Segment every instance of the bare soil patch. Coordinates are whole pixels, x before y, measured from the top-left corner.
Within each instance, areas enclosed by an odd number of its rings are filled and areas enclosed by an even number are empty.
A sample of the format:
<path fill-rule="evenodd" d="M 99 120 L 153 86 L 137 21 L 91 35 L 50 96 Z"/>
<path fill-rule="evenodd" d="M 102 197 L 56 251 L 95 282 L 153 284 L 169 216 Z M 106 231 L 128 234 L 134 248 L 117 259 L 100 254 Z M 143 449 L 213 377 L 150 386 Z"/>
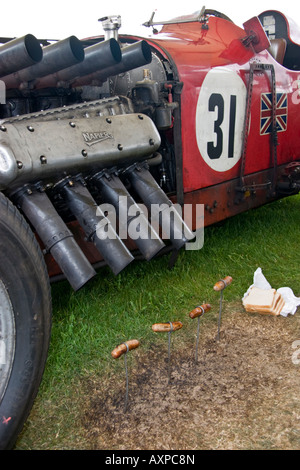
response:
<path fill-rule="evenodd" d="M 125 372 L 101 380 L 94 377 L 86 382 L 87 407 L 83 411 L 82 423 L 91 449 L 122 450 L 198 450 L 224 449 L 241 450 L 248 449 L 265 450 L 269 449 L 286 450 L 300 449 L 300 365 L 295 362 L 295 341 L 300 339 L 300 327 L 299 312 L 286 318 L 245 313 L 239 308 L 227 308 L 223 315 L 220 341 L 216 341 L 216 325 L 201 319 L 198 359 L 196 364 L 195 352 L 196 323 L 190 324 L 187 332 L 173 332 L 172 337 L 170 362 L 171 380 L 168 384 L 168 360 L 167 335 L 165 343 L 156 344 L 154 335 L 153 343 L 146 352 L 142 347 L 134 352 L 134 361 L 128 359 L 129 389 L 128 409 L 124 413 L 125 391 Z"/>

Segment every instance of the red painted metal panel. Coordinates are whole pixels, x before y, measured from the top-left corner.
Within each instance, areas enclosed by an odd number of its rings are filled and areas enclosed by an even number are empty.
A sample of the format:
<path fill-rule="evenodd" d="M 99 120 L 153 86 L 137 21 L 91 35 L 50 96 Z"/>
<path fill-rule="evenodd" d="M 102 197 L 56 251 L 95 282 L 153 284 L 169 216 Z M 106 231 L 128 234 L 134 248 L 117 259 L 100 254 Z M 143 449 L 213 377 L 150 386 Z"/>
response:
<path fill-rule="evenodd" d="M 281 127 L 278 132 L 278 164 L 286 163 L 300 158 L 299 152 L 300 126 L 298 108 L 296 102 L 299 72 L 286 69 L 275 61 L 266 50 L 254 56 L 251 49 L 243 46 L 241 41 L 246 35 L 245 31 L 223 18 L 209 17 L 208 29 L 203 29 L 200 22 L 164 26 L 162 30 L 150 43 L 168 56 L 176 66 L 178 77 L 184 84 L 181 99 L 181 131 L 183 162 L 183 177 L 184 191 L 188 192 L 218 184 L 238 177 L 241 163 L 238 153 L 241 153 L 242 131 L 242 121 L 245 116 L 250 63 L 254 62 L 273 65 L 275 70 L 277 99 L 283 99 L 283 104 L 278 107 L 277 114 Z M 271 159 L 271 135 L 266 126 L 263 113 L 267 114 L 264 99 L 269 97 L 272 90 L 270 72 L 258 71 L 254 73 L 252 93 L 252 101 L 245 170 L 245 175 L 268 169 L 273 166 Z M 234 145 L 236 153 L 234 159 L 230 154 Z M 223 149 L 218 139 L 222 141 Z"/>

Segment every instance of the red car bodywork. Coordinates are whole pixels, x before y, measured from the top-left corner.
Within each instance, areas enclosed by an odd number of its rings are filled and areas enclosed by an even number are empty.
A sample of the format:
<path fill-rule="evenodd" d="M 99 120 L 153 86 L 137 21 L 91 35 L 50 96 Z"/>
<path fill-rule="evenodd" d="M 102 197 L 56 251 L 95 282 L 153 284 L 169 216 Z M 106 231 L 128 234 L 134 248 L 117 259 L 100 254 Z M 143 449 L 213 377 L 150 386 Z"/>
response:
<path fill-rule="evenodd" d="M 278 12 L 263 12 L 259 17 L 262 24 L 265 18 L 279 19 L 285 26 L 285 38 L 270 34 L 271 43 L 278 39 L 283 39 L 286 46 L 292 46 L 298 50 L 298 64 L 282 64 L 283 57 L 274 58 L 269 49 L 270 43 L 262 28 L 258 28 L 251 43 L 251 23 L 244 30 L 223 17 L 210 16 L 205 23 L 197 21 L 164 25 L 160 32 L 146 39 L 154 51 L 170 63 L 177 83 L 175 88 L 170 87 L 170 100 L 178 102 L 179 106 L 174 112 L 172 129 L 167 131 L 167 137 L 174 145 L 176 161 L 176 195 L 171 198 L 181 204 L 203 204 L 205 208 L 204 226 L 209 225 L 288 194 L 293 194 L 293 188 L 287 194 L 284 189 L 278 190 L 279 186 L 290 185 L 290 175 L 298 171 L 300 163 L 300 117 L 299 113 L 300 87 L 300 32 L 290 19 Z M 90 260 L 97 262 L 99 258 L 92 244 L 81 243 L 80 228 L 77 239 Z M 123 42 L 142 39 L 135 36 L 119 36 Z M 199 228 L 197 221 L 192 220 L 192 230 Z M 272 119 L 276 124 L 276 133 L 272 132 Z M 276 101 L 276 113 L 272 99 Z"/>
<path fill-rule="evenodd" d="M 201 203 L 206 204 L 205 226 L 268 201 L 274 196 L 270 192 L 271 187 L 267 183 L 272 180 L 272 173 L 274 165 L 272 161 L 272 135 L 268 126 L 268 120 L 271 116 L 270 94 L 273 90 L 270 71 L 260 69 L 254 72 L 244 174 L 248 186 L 253 186 L 253 191 L 244 191 L 243 197 L 237 197 L 236 187 L 240 184 L 243 121 L 246 113 L 250 64 L 266 64 L 274 67 L 276 85 L 277 103 L 276 118 L 278 123 L 277 142 L 277 158 L 278 172 L 285 173 L 287 165 L 299 160 L 300 126 L 298 107 L 299 101 L 298 85 L 300 77 L 300 71 L 288 69 L 274 59 L 267 49 L 255 54 L 241 44 L 241 40 L 246 36 L 245 31 L 225 19 L 211 16 L 205 29 L 198 23 L 166 25 L 150 44 L 168 57 L 175 64 L 178 74 L 178 78 L 183 84 L 180 105 L 181 139 L 182 145 L 182 174 L 184 202 Z M 214 160 L 204 155 L 208 142 L 217 147 L 217 139 L 222 140 L 223 148 L 220 148 Z M 287 25 L 288 41 L 297 40 L 297 31 L 284 16 Z M 236 107 L 235 124 L 230 118 L 230 105 Z M 235 157 L 230 156 L 229 145 L 239 152 Z M 227 169 L 226 165 L 230 158 L 236 162 Z M 217 95 L 215 101 L 210 104 L 211 95 Z M 201 126 L 206 130 L 199 132 Z"/>

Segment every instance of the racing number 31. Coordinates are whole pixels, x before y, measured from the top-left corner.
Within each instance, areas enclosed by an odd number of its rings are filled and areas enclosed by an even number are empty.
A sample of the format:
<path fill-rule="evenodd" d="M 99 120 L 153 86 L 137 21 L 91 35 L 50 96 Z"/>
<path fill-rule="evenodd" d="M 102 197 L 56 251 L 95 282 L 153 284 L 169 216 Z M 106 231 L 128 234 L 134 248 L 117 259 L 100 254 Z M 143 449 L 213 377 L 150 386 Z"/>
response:
<path fill-rule="evenodd" d="M 244 82 L 240 76 L 232 69 L 225 67 L 216 67 L 209 71 L 206 75 L 200 89 L 196 110 L 196 136 L 198 148 L 201 157 L 208 166 L 215 171 L 220 172 L 228 171 L 236 165 L 241 157 L 242 139 L 245 115 L 247 90 Z"/>
<path fill-rule="evenodd" d="M 216 141 L 211 141 L 207 142 L 207 153 L 210 159 L 218 159 L 222 155 L 223 149 L 223 132 L 221 126 L 223 122 L 224 118 L 224 101 L 223 96 L 219 93 L 212 93 L 208 101 L 208 110 L 213 113 L 217 108 L 217 114 L 216 119 L 214 122 L 214 132 L 216 136 Z M 228 120 L 229 118 L 229 124 L 228 128 L 229 132 L 228 137 L 228 158 L 233 158 L 234 154 L 234 137 L 235 133 L 236 111 L 236 95 L 230 95 L 230 106 Z"/>

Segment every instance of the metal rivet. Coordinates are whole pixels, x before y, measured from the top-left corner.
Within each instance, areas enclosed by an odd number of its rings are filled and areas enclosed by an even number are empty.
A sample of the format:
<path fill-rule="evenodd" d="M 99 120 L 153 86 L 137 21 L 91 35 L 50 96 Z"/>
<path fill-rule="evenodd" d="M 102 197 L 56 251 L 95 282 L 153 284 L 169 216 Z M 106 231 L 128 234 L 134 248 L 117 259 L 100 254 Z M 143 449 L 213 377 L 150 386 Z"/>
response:
<path fill-rule="evenodd" d="M 70 122 L 69 125 L 73 128 L 77 127 L 75 126 L 77 125 L 73 122 Z"/>
<path fill-rule="evenodd" d="M 34 132 L 34 128 L 31 126 L 27 126 L 27 128 L 30 132 Z"/>
<path fill-rule="evenodd" d="M 118 144 L 118 150 L 122 151 L 123 150 L 123 146 L 120 144 Z"/>
<path fill-rule="evenodd" d="M 149 142 L 150 145 L 153 146 L 155 142 L 154 141 L 153 139 L 150 139 Z"/>
<path fill-rule="evenodd" d="M 1 131 L 6 132 L 6 130 L 7 130 L 5 126 L 1 125 L 0 128 Z"/>
<path fill-rule="evenodd" d="M 86 150 L 82 150 L 82 152 L 81 152 L 83 156 L 83 157 L 87 157 L 88 156 L 88 152 Z"/>
<path fill-rule="evenodd" d="M 141 120 L 143 120 L 143 116 L 142 115 L 138 115 L 138 118 Z"/>
<path fill-rule="evenodd" d="M 18 169 L 22 169 L 23 165 L 24 164 L 20 161 L 17 161 L 17 167 Z"/>
<path fill-rule="evenodd" d="M 112 120 L 109 118 L 108 119 L 107 117 L 106 122 L 110 124 L 112 123 Z"/>
<path fill-rule="evenodd" d="M 41 156 L 40 157 L 41 164 L 46 164 L 47 162 L 47 158 L 43 155 Z"/>

